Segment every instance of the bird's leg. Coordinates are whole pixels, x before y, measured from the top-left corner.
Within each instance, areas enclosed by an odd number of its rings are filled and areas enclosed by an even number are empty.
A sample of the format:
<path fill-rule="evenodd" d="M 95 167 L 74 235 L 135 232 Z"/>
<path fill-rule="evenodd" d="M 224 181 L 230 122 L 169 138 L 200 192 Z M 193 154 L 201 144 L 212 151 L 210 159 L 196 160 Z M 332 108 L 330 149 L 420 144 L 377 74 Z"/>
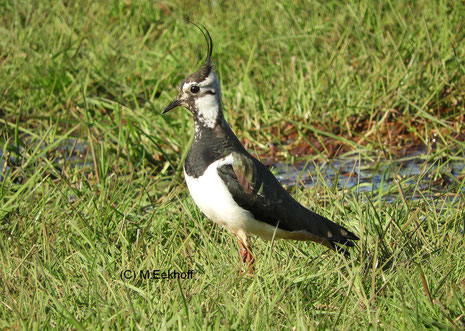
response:
<path fill-rule="evenodd" d="M 250 247 L 246 247 L 247 252 L 246 256 L 245 263 L 247 263 L 248 269 L 249 274 L 253 274 L 253 269 L 254 261 L 255 261 L 251 251 L 251 249 Z"/>
<path fill-rule="evenodd" d="M 239 252 L 243 263 L 247 264 L 248 270 L 248 271 L 251 275 L 253 272 L 253 268 L 254 260 L 250 247 L 249 247 L 243 243 L 243 241 L 238 238 L 239 246 Z"/>
<path fill-rule="evenodd" d="M 240 256 L 242 260 L 242 262 L 246 263 L 248 252 L 247 248 L 246 247 L 240 239 L 238 239 L 239 245 L 239 250 Z"/>

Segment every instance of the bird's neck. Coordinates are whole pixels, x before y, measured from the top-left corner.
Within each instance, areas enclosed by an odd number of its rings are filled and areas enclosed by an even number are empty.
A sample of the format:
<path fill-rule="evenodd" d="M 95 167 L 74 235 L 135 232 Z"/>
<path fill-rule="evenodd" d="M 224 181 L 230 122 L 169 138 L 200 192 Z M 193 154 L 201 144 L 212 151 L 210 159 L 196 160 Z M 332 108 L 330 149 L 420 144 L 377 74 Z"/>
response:
<path fill-rule="evenodd" d="M 225 128 L 229 127 L 224 118 L 222 113 L 217 113 L 215 118 L 214 116 L 205 121 L 205 117 L 201 116 L 194 117 L 194 137 L 193 144 L 208 140 L 223 140 L 227 137 Z"/>
<path fill-rule="evenodd" d="M 203 121 L 195 120 L 194 123 L 194 138 L 190 149 L 197 149 L 202 150 L 209 155 L 212 151 L 219 158 L 226 156 L 234 150 L 246 152 L 244 148 L 227 123 L 222 114 L 213 127 L 208 126 L 207 127 Z"/>
<path fill-rule="evenodd" d="M 194 128 L 194 138 L 190 147 L 190 151 L 186 157 L 184 168 L 187 174 L 196 178 L 201 175 L 211 163 L 227 156 L 233 152 L 247 153 L 246 151 L 232 131 L 223 117 L 212 127 L 206 126 L 204 122 L 195 119 Z"/>

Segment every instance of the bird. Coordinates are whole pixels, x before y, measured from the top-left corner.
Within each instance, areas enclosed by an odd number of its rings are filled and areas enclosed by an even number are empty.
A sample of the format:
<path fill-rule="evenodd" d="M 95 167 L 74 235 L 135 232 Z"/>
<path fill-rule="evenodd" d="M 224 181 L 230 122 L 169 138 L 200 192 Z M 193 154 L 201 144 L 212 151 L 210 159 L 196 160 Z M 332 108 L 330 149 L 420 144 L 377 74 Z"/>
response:
<path fill-rule="evenodd" d="M 162 110 L 162 115 L 179 106 L 186 108 L 192 115 L 194 122 L 193 140 L 183 166 L 185 180 L 192 199 L 206 217 L 230 231 L 239 243 L 240 264 L 246 263 L 249 273 L 253 273 L 254 258 L 251 247 L 251 235 L 256 235 L 265 240 L 286 239 L 316 242 L 334 250 L 348 255 L 347 247 L 354 247 L 353 241 L 359 239 L 354 233 L 301 205 L 284 189 L 270 170 L 245 149 L 224 118 L 220 84 L 212 62 L 213 41 L 207 29 L 203 26 L 190 22 L 200 30 L 207 44 L 207 53 L 205 61 L 197 71 L 182 80 L 177 97 Z"/>

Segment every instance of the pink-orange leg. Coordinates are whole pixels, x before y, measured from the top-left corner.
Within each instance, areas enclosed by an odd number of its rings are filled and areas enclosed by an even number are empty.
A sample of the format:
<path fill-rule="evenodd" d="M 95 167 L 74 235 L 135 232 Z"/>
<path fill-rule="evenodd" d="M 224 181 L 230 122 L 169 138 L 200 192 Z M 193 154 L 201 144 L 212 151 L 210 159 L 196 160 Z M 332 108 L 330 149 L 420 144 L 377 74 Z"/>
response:
<path fill-rule="evenodd" d="M 239 246 L 239 252 L 243 263 L 247 264 L 249 274 L 253 274 L 253 270 L 254 258 L 251 251 L 250 247 L 248 247 L 239 239 L 238 238 Z M 241 266 L 240 269 L 241 271 Z"/>

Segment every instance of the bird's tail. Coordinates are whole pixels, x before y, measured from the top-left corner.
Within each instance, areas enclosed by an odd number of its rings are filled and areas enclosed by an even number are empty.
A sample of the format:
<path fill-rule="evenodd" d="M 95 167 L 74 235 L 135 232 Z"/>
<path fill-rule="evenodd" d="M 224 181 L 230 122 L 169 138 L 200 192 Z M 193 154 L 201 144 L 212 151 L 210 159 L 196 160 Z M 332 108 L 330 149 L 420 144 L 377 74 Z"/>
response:
<path fill-rule="evenodd" d="M 311 232 L 313 235 L 319 239 L 318 241 L 328 247 L 347 256 L 349 255 L 348 250 L 347 252 L 346 247 L 353 247 L 354 245 L 353 240 L 360 240 L 355 234 L 343 227 L 319 215 L 309 211 L 311 213 L 311 217 L 307 218 L 308 223 L 307 231 Z"/>

